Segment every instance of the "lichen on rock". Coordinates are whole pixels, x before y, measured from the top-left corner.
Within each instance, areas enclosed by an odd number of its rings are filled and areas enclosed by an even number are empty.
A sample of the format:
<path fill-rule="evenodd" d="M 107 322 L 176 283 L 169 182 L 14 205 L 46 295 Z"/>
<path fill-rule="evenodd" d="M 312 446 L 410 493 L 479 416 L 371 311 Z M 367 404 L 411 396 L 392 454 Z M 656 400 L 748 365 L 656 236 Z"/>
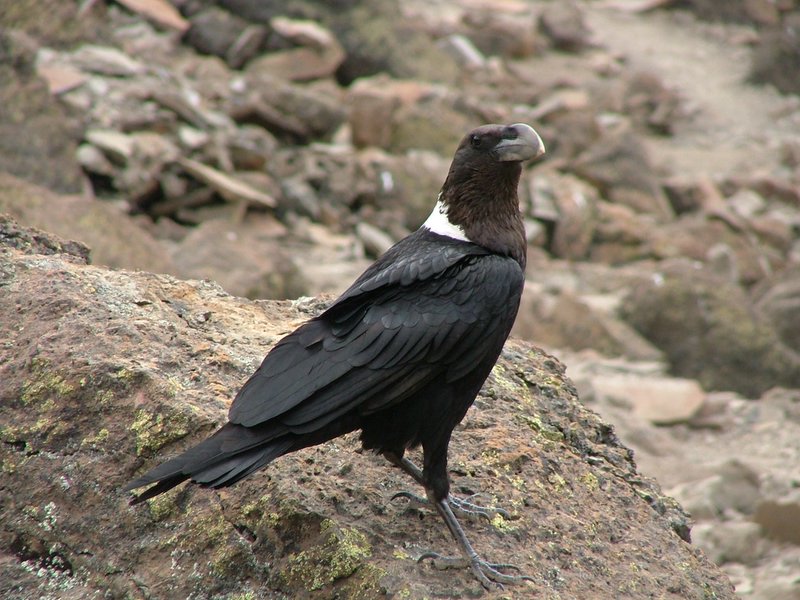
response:
<path fill-rule="evenodd" d="M 11 598 L 69 594 L 87 597 L 346 598 L 462 596 L 482 592 L 467 571 L 443 572 L 414 560 L 428 550 L 451 553 L 451 541 L 435 513 L 390 500 L 395 491 L 413 488 L 413 483 L 379 457 L 360 452 L 355 434 L 282 457 L 261 473 L 219 492 L 184 485 L 142 507 L 129 507 L 122 486 L 142 470 L 206 436 L 223 421 L 227 404 L 269 347 L 287 331 L 324 307 L 326 302 L 251 301 L 226 295 L 215 285 L 140 272 L 112 271 L 52 251 L 69 245 L 0 220 L 0 242 L 15 227 L 14 244 L 0 246 L 0 270 L 6 274 L 0 301 L 0 358 L 0 458 L 4 481 L 0 494 L 4 511 L 0 547 L 9 559 L 0 566 L 0 595 Z M 489 381 L 453 438 L 450 451 L 452 492 L 466 497 L 478 492 L 510 513 L 489 523 L 466 523 L 472 542 L 488 560 L 516 562 L 534 581 L 522 584 L 521 593 L 557 597 L 615 597 L 621 590 L 644 597 L 659 595 L 667 584 L 681 599 L 735 598 L 726 577 L 680 537 L 688 537 L 687 515 L 650 480 L 637 473 L 630 451 L 619 443 L 611 427 L 581 404 L 559 361 L 524 342 L 510 341 Z"/>

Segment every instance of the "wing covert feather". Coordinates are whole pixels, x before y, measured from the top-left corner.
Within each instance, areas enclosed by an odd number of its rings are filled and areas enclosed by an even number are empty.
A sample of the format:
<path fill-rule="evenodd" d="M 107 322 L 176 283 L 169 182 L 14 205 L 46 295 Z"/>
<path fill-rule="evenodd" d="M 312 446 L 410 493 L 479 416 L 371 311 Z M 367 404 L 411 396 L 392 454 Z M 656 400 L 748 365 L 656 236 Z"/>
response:
<path fill-rule="evenodd" d="M 314 431 L 346 413 L 368 414 L 409 398 L 438 376 L 451 380 L 467 371 L 489 351 L 486 336 L 497 331 L 505 338 L 516 313 L 523 282 L 522 271 L 513 259 L 489 254 L 465 255 L 462 250 L 461 259 L 450 265 L 448 256 L 418 262 L 416 267 L 401 263 L 371 276 L 367 272 L 335 303 L 326 311 L 279 342 L 234 399 L 229 416 L 231 422 L 250 427 L 274 420 L 296 434 Z M 446 266 L 436 274 L 429 263 Z"/>

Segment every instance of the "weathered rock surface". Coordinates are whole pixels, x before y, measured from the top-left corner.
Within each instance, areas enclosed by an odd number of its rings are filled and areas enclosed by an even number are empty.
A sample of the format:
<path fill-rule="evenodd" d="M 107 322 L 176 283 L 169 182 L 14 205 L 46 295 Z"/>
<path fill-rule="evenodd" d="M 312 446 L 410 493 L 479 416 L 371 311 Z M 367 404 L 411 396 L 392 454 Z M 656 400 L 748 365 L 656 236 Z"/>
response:
<path fill-rule="evenodd" d="M 622 309 L 623 316 L 647 339 L 664 351 L 674 373 L 681 376 L 696 378 L 707 389 L 732 390 L 753 398 L 776 385 L 800 387 L 800 357 L 781 341 L 776 329 L 768 319 L 753 312 L 749 302 L 739 288 L 719 279 L 709 272 L 687 263 L 677 263 L 666 267 L 662 274 L 657 274 L 653 279 L 634 288 L 625 300 Z"/>
<path fill-rule="evenodd" d="M 54 232 L 69 239 L 77 239 L 91 246 L 91 258 L 93 263 L 113 267 L 175 273 L 174 266 L 165 249 L 155 238 L 137 224 L 122 209 L 78 195 L 61 195 L 7 174 L 0 173 L 0 213 L 8 214 L 26 224 Z"/>
<path fill-rule="evenodd" d="M 215 492 L 182 487 L 139 508 L 130 508 L 119 488 L 138 471 L 202 437 L 223 421 L 229 399 L 272 343 L 325 305 L 325 301 L 252 302 L 226 295 L 216 284 L 85 265 L 86 250 L 4 219 L 0 228 L 0 340 L 0 454 L 3 470 L 0 593 L 4 598 L 151 597 L 347 598 L 469 596 L 481 591 L 465 572 L 443 573 L 414 560 L 424 549 L 448 549 L 447 537 L 434 514 L 388 501 L 391 494 L 411 484 L 377 458 L 358 452 L 354 435 L 283 458 L 262 473 L 230 490 Z M 518 593 L 557 598 L 735 598 L 728 580 L 682 537 L 688 537 L 688 523 L 680 507 L 637 473 L 629 451 L 618 443 L 612 429 L 580 404 L 558 361 L 529 345 L 512 341 L 451 445 L 451 472 L 457 493 L 482 492 L 510 510 L 513 518 L 467 525 L 474 544 L 490 559 L 515 561 L 534 581 L 522 588 L 486 595 L 499 598 Z"/>

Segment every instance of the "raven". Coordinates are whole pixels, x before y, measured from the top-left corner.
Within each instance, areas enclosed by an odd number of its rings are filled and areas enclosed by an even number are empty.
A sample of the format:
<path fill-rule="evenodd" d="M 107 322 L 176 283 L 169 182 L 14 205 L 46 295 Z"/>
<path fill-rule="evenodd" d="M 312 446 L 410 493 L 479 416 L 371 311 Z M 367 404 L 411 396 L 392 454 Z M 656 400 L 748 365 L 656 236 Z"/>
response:
<path fill-rule="evenodd" d="M 204 487 L 218 488 L 232 485 L 285 454 L 359 429 L 362 446 L 381 454 L 424 487 L 428 501 L 437 509 L 460 548 L 461 559 L 448 559 L 432 553 L 424 554 L 469 568 L 485 587 L 525 578 L 502 573 L 503 565 L 493 565 L 477 557 L 453 511 L 468 513 L 473 506 L 450 495 L 447 468 L 448 443 L 455 426 L 463 419 L 496 361 L 516 317 L 524 281 L 527 244 L 516 195 L 523 162 L 546 152 L 541 139 L 532 127 L 521 123 L 506 125 L 484 125 L 466 134 L 458 147 L 432 213 L 418 230 L 396 244 L 371 265 L 329 308 L 279 341 L 235 397 L 229 411 L 229 422 L 205 440 L 127 484 L 126 491 L 155 484 L 131 500 L 132 505 L 167 491 L 187 479 Z M 407 449 L 421 446 L 424 454 L 421 470 L 403 455 Z"/>

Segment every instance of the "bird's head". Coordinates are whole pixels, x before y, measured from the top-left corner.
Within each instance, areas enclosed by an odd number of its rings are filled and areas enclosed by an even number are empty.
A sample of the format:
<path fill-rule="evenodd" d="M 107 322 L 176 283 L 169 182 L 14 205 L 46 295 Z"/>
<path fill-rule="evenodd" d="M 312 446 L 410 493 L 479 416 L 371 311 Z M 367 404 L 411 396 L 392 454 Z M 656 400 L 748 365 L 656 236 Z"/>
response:
<path fill-rule="evenodd" d="M 537 132 L 527 124 L 521 123 L 507 125 L 496 125 L 492 124 L 479 127 L 468 133 L 461 142 L 455 157 L 467 163 L 475 163 L 489 160 L 499 162 L 521 162 L 540 157 L 545 153 L 545 146 Z"/>
<path fill-rule="evenodd" d="M 522 168 L 520 163 L 542 156 L 545 152 L 544 144 L 536 131 L 527 124 L 518 123 L 507 125 L 490 124 L 479 127 L 469 132 L 462 140 L 455 154 L 439 198 L 442 214 L 450 226 L 464 233 L 464 238 L 478 243 L 496 251 L 512 255 L 523 264 L 525 247 L 524 229 L 519 211 L 517 191 Z"/>

